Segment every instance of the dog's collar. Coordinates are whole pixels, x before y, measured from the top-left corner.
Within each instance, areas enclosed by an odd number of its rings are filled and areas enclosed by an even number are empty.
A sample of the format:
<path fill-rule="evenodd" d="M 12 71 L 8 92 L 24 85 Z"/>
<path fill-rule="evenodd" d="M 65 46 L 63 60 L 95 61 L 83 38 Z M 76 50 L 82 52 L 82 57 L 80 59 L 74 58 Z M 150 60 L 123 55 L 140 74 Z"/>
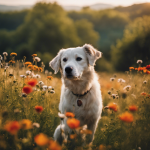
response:
<path fill-rule="evenodd" d="M 76 94 L 72 92 L 74 91 L 71 91 L 73 95 L 77 96 L 78 97 L 84 96 L 90 91 L 92 87 L 90 89 L 83 94 Z"/>

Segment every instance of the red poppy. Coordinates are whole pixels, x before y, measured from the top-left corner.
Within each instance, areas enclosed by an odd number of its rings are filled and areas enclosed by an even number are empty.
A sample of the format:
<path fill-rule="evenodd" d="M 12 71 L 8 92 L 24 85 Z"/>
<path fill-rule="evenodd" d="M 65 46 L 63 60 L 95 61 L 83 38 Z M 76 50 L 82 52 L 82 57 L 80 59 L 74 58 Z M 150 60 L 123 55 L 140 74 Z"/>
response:
<path fill-rule="evenodd" d="M 43 111 L 43 107 L 41 106 L 35 106 L 35 110 L 39 113 Z"/>
<path fill-rule="evenodd" d="M 130 105 L 132 106 L 129 106 L 129 110 L 133 112 L 138 110 L 138 107 L 134 105 Z"/>
<path fill-rule="evenodd" d="M 148 70 L 150 70 L 150 65 L 147 65 L 146 68 Z"/>
<path fill-rule="evenodd" d="M 38 83 L 37 79 L 31 79 L 26 83 L 29 85 L 33 87 Z"/>
<path fill-rule="evenodd" d="M 29 86 L 24 86 L 22 90 L 22 92 L 28 94 L 32 92 L 33 91 L 31 87 Z"/>
<path fill-rule="evenodd" d="M 4 130 L 5 130 L 11 134 L 12 135 L 18 134 L 17 133 L 20 128 L 20 125 L 18 121 L 12 121 L 8 122 L 8 123 L 4 125 Z"/>
<path fill-rule="evenodd" d="M 142 92 L 142 93 L 140 94 L 144 96 L 148 94 L 144 92 Z"/>
<path fill-rule="evenodd" d="M 75 129 L 79 127 L 80 125 L 80 121 L 74 118 L 70 118 L 67 120 L 67 124 L 71 129 Z"/>
<path fill-rule="evenodd" d="M 127 112 L 123 113 L 123 114 L 119 116 L 119 119 L 125 122 L 129 123 L 133 122 L 133 115 L 131 113 Z"/>

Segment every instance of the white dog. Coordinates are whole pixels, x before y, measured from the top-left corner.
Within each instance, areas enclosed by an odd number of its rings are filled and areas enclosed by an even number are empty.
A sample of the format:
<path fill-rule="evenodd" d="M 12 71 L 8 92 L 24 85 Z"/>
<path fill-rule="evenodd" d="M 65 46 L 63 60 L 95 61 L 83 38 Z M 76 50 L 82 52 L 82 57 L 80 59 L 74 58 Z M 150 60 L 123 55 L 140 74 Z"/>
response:
<path fill-rule="evenodd" d="M 60 69 L 60 71 L 62 75 L 62 85 L 60 102 L 59 107 L 60 112 L 64 114 L 66 112 L 72 112 L 75 114 L 75 118 L 79 120 L 80 122 L 80 126 L 87 125 L 87 128 L 92 131 L 92 135 L 90 137 L 88 141 L 88 143 L 92 142 L 97 125 L 99 120 L 101 116 L 102 108 L 102 100 L 99 82 L 98 81 L 98 77 L 94 70 L 94 66 L 97 59 L 101 58 L 101 52 L 97 50 L 92 46 L 88 44 L 86 44 L 82 47 L 64 49 L 60 50 L 58 54 L 50 63 L 51 68 L 57 73 Z M 63 127 L 64 132 L 67 134 L 70 133 L 71 135 L 71 130 L 67 125 L 65 120 L 63 126 L 61 126 L 59 125 L 56 129 L 54 133 L 54 139 L 57 141 L 61 144 L 63 139 L 61 132 L 61 128 Z"/>

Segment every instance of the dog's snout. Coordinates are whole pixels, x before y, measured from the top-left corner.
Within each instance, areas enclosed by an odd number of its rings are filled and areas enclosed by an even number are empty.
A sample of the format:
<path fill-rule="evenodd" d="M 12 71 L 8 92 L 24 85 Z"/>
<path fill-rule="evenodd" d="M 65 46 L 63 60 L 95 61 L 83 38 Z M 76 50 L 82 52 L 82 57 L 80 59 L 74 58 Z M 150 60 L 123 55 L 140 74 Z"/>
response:
<path fill-rule="evenodd" d="M 66 67 L 65 70 L 66 73 L 70 74 L 72 72 L 73 68 L 71 67 Z"/>

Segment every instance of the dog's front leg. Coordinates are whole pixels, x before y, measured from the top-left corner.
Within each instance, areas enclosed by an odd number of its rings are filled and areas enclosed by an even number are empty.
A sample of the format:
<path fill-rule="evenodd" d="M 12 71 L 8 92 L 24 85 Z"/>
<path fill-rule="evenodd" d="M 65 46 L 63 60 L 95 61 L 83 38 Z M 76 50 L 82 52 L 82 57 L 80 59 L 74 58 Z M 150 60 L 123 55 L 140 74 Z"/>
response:
<path fill-rule="evenodd" d="M 92 132 L 92 134 L 87 135 L 86 138 L 86 143 L 89 144 L 93 141 L 95 132 L 97 126 L 97 122 L 99 121 L 94 121 L 96 122 L 92 122 L 91 124 L 88 124 L 88 130 L 91 130 Z"/>

